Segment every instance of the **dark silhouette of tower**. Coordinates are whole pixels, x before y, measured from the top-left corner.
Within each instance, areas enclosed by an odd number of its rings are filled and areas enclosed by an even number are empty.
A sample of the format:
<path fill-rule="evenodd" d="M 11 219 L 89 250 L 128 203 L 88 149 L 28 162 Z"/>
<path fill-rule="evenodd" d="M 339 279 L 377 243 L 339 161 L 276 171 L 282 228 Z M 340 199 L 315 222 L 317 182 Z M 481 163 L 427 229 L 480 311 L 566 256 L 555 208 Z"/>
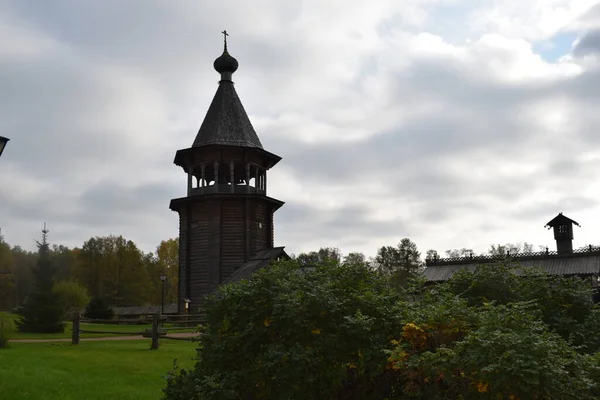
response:
<path fill-rule="evenodd" d="M 238 68 L 238 61 L 227 52 L 227 35 L 224 31 L 225 37 L 224 53 L 214 61 L 214 68 L 221 76 L 218 88 L 203 122 L 191 147 L 177 151 L 174 162 L 187 173 L 187 196 L 171 200 L 170 209 L 178 212 L 180 219 L 179 234 L 179 312 L 183 310 L 187 301 L 193 309 L 201 304 L 203 297 L 229 278 L 241 265 L 252 259 L 260 252 L 274 247 L 273 214 L 285 203 L 267 196 L 267 171 L 282 159 L 264 149 L 235 90 L 232 75 Z"/>

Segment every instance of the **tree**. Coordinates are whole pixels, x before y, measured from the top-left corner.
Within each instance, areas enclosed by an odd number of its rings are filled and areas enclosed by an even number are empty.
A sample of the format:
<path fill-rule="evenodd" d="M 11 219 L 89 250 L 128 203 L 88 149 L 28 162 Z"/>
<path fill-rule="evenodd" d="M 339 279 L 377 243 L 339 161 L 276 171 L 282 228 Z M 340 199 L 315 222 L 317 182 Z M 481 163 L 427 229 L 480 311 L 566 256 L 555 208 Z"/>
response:
<path fill-rule="evenodd" d="M 72 279 L 56 282 L 53 288 L 54 293 L 58 295 L 63 309 L 63 318 L 67 319 L 72 318 L 75 314 L 79 314 L 82 310 L 86 308 L 90 301 L 90 296 L 88 290 L 75 280 Z"/>
<path fill-rule="evenodd" d="M 2 241 L 0 236 L 0 310 L 9 310 L 15 306 L 16 290 L 15 261 L 14 257 L 10 249 L 9 245 Z"/>
<path fill-rule="evenodd" d="M 350 264 L 359 265 L 363 264 L 365 265 L 369 264 L 367 263 L 365 255 L 363 253 L 353 252 L 347 255 L 344 259 L 344 264 Z"/>
<path fill-rule="evenodd" d="M 338 248 L 323 247 L 316 251 L 312 251 L 308 253 L 300 253 L 296 258 L 299 264 L 307 266 L 310 265 L 314 265 L 330 261 L 339 264 L 341 263 L 341 256 L 340 252 Z"/>
<path fill-rule="evenodd" d="M 62 245 L 56 245 L 55 243 L 50 251 L 50 256 L 54 265 L 56 269 L 56 280 L 62 280 L 67 279 L 73 275 L 73 271 L 77 268 L 75 265 L 77 261 L 75 252 L 67 247 Z"/>
<path fill-rule="evenodd" d="M 463 248 L 459 250 L 457 249 L 447 250 L 445 251 L 446 257 L 450 258 L 454 258 L 467 257 L 474 253 L 472 249 L 464 248 Z"/>
<path fill-rule="evenodd" d="M 33 286 L 34 280 L 33 270 L 37 262 L 37 253 L 24 250 L 18 246 L 11 247 L 11 252 L 15 261 L 13 272 L 13 275 L 15 280 L 14 305 L 18 306 L 22 305 Z"/>
<path fill-rule="evenodd" d="M 102 298 L 113 305 L 122 306 L 133 306 L 155 301 L 156 285 L 155 280 L 151 280 L 148 269 L 152 264 L 147 263 L 145 256 L 133 242 L 122 237 L 112 236 L 104 237 L 94 237 L 85 242 L 79 252 L 79 257 L 77 273 L 75 277 L 88 288 L 92 297 Z"/>
<path fill-rule="evenodd" d="M 416 275 L 423 264 L 420 258 L 420 253 L 417 248 L 416 244 L 407 238 L 403 238 L 396 247 L 388 246 L 384 246 L 379 249 L 375 258 L 375 263 L 378 270 L 383 273 L 393 276 L 396 282 L 401 284 L 406 283 L 408 279 Z"/>
<path fill-rule="evenodd" d="M 526 242 L 520 243 L 507 243 L 504 245 L 491 245 L 489 251 L 488 249 L 488 254 L 494 256 L 501 256 L 514 255 L 520 253 L 528 253 L 533 252 L 533 245 Z"/>
<path fill-rule="evenodd" d="M 426 251 L 426 260 L 431 260 L 439 258 L 439 255 L 437 251 L 438 250 L 430 249 Z"/>
<path fill-rule="evenodd" d="M 18 329 L 22 332 L 55 333 L 64 332 L 63 311 L 60 299 L 57 294 L 53 292 L 55 268 L 50 257 L 49 245 L 47 241 L 48 231 L 45 226 L 42 232 L 42 242 L 37 242 L 38 250 L 38 255 L 37 266 L 34 270 L 34 285 L 23 306 L 17 311 L 21 318 L 16 322 Z"/>
<path fill-rule="evenodd" d="M 162 241 L 156 250 L 156 258 L 160 271 L 165 273 L 167 277 L 166 279 L 165 302 L 177 302 L 178 286 L 179 251 L 179 243 L 178 238 Z"/>

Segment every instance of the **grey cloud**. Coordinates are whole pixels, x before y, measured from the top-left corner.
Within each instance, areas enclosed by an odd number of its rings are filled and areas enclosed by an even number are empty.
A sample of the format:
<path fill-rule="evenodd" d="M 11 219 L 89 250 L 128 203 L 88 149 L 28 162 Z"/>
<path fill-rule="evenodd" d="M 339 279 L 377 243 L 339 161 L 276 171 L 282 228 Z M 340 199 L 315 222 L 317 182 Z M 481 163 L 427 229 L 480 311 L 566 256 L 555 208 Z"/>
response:
<path fill-rule="evenodd" d="M 574 55 L 579 57 L 588 55 L 593 54 L 600 54 L 600 28 L 587 33 L 582 37 L 574 49 L 573 52 Z"/>
<path fill-rule="evenodd" d="M 472 65 L 447 57 L 412 61 L 407 69 L 384 72 L 381 59 L 399 54 L 371 54 L 353 63 L 355 82 L 325 80 L 330 63 L 341 62 L 301 36 L 306 27 L 295 25 L 301 5 L 280 3 L 268 10 L 236 2 L 208 6 L 200 3 L 178 7 L 159 1 L 90 3 L 57 0 L 52 5 L 13 1 L 9 9 L 30 26 L 62 44 L 60 50 L 26 59 L 0 59 L 0 118 L 13 141 L 0 163 L 51 187 L 44 195 L 15 188 L 24 200 L 11 203 L 11 219 L 6 229 L 13 232 L 14 243 L 30 243 L 41 221 L 48 218 L 57 241 L 76 246 L 92 235 L 120 233 L 149 249 L 177 233 L 177 214 L 168 210 L 169 199 L 183 195 L 186 176 L 171 163 L 176 150 L 190 145 L 216 89 L 217 74 L 212 70 L 212 61 L 221 52 L 220 30 L 230 28 L 230 50 L 241 64 L 236 76 L 240 97 L 252 119 L 269 118 L 270 124 L 258 132 L 266 149 L 283 157 L 281 164 L 310 196 L 325 191 L 348 194 L 355 205 L 326 210 L 297 202 L 291 192 L 281 197 L 286 204 L 276 215 L 276 239 L 292 252 L 309 242 L 342 247 L 346 251 L 361 248 L 368 239 L 390 245 L 390 237 L 407 236 L 435 240 L 436 230 L 465 213 L 490 222 L 473 224 L 473 234 L 496 229 L 494 216 L 504 211 L 490 208 L 490 198 L 507 205 L 526 198 L 534 188 L 564 186 L 571 194 L 540 205 L 539 215 L 530 207 L 509 218 L 531 219 L 551 217 L 559 206 L 597 208 L 597 201 L 578 190 L 597 165 L 577 161 L 578 154 L 598 141 L 598 71 L 589 70 L 578 77 L 554 81 L 498 83 Z M 566 128 L 573 158 L 561 158 L 562 142 L 551 143 L 546 132 L 529 118 L 528 106 L 549 98 L 565 98 L 577 106 L 573 112 L 578 125 Z M 139 79 L 141 87 L 152 88 L 164 103 L 165 127 L 119 126 L 119 115 L 133 108 L 118 86 L 130 77 Z M 279 119 L 288 112 L 325 125 L 342 138 L 355 119 L 343 120 L 346 106 L 365 104 L 359 128 L 373 135 L 358 142 L 322 142 L 311 144 L 301 141 L 306 127 L 301 123 L 286 128 Z M 487 156 L 491 163 L 504 159 L 548 165 L 535 174 L 516 172 L 508 178 L 474 176 Z M 400 218 L 379 222 L 369 219 L 369 213 L 381 205 L 383 195 L 400 209 L 407 208 Z M 314 93 L 331 86 L 329 93 L 304 98 L 290 89 L 295 83 L 315 86 Z M 364 192 L 361 183 L 380 183 L 385 194 Z M 384 85 L 384 92 L 374 97 L 369 90 L 374 83 Z M 138 144 L 145 138 L 160 138 L 155 146 Z M 287 25 L 291 27 L 272 37 L 274 28 Z M 466 172 L 453 169 L 456 164 L 471 167 Z"/>
<path fill-rule="evenodd" d="M 532 223 L 537 221 L 541 226 L 547 222 L 557 214 L 561 212 L 574 218 L 573 213 L 580 213 L 598 206 L 598 200 L 587 196 L 577 196 L 570 193 L 565 193 L 563 197 L 552 199 L 536 199 L 536 206 L 528 206 L 522 208 L 511 216 L 517 219 L 531 221 Z M 585 221 L 577 221 L 582 225 Z"/>
<path fill-rule="evenodd" d="M 436 222 L 443 224 L 445 220 L 460 213 L 489 211 L 484 198 L 489 197 L 509 204 L 528 197 L 532 187 L 564 187 L 567 193 L 578 193 L 593 167 L 577 158 L 579 153 L 588 148 L 592 139 L 574 127 L 568 132 L 569 150 L 557 141 L 555 150 L 569 151 L 562 156 L 544 157 L 535 162 L 548 161 L 547 167 L 532 173 L 519 172 L 501 179 L 491 176 L 476 181 L 464 175 L 451 173 L 447 168 L 455 161 L 468 159 L 475 152 L 483 152 L 491 160 L 522 160 L 525 164 L 542 149 L 551 150 L 553 145 L 546 133 L 523 116 L 527 107 L 539 100 L 590 95 L 595 79 L 593 72 L 557 84 L 552 82 L 520 85 L 484 85 L 476 79 L 466 80 L 448 71 L 444 64 L 423 66 L 415 65 L 408 80 L 405 75 L 395 77 L 402 90 L 397 90 L 393 105 L 400 107 L 410 101 L 425 102 L 435 98 L 450 106 L 449 114 L 437 114 L 435 118 L 423 117 L 410 120 L 398 131 L 381 133 L 359 142 L 310 144 L 293 142 L 293 134 L 270 136 L 270 143 L 278 154 L 284 154 L 284 163 L 292 168 L 298 178 L 307 184 L 328 181 L 360 191 L 360 181 L 378 180 L 385 184 L 389 182 L 390 196 L 398 196 L 398 201 L 422 200 L 422 208 L 416 219 L 425 222 Z M 551 216 L 560 205 L 571 205 L 589 209 L 598 206 L 599 201 L 574 194 L 570 199 L 558 198 L 548 207 L 541 207 L 540 215 Z M 521 221 L 536 219 L 537 213 L 517 215 Z M 410 232 L 417 235 L 420 231 L 413 225 Z M 481 166 L 473 161 L 473 173 Z M 434 84 L 426 82 L 429 77 L 436 77 Z M 595 128 L 586 130 L 594 133 L 600 126 L 597 122 Z M 583 121 L 594 121 L 589 115 Z"/>
<path fill-rule="evenodd" d="M 57 174 L 68 175 L 70 170 L 90 168 L 107 160 L 123 157 L 129 148 L 125 144 L 127 138 L 114 131 L 105 130 L 103 126 L 97 126 L 105 117 L 102 112 L 106 103 L 112 101 L 102 87 L 100 82 L 94 81 L 94 76 L 86 75 L 85 65 L 57 65 L 55 60 L 42 59 L 38 64 L 25 66 L 16 64 L 12 67 L 3 66 L 0 82 L 0 117 L 3 122 L 3 131 L 14 140 L 11 144 L 11 158 L 17 161 L 22 172 L 42 179 L 57 178 Z"/>
<path fill-rule="evenodd" d="M 401 234 L 407 230 L 406 222 L 399 220 L 375 221 L 368 217 L 367 211 L 364 207 L 354 206 L 344 206 L 334 210 L 319 208 L 318 204 L 311 205 L 292 201 L 288 201 L 282 209 L 277 212 L 276 216 L 277 222 L 276 233 L 283 231 L 294 232 L 293 236 L 299 240 L 311 240 L 317 234 L 326 242 L 338 242 L 342 239 L 350 239 L 355 236 L 383 239 L 387 236 Z M 306 220 L 312 223 L 306 224 Z"/>

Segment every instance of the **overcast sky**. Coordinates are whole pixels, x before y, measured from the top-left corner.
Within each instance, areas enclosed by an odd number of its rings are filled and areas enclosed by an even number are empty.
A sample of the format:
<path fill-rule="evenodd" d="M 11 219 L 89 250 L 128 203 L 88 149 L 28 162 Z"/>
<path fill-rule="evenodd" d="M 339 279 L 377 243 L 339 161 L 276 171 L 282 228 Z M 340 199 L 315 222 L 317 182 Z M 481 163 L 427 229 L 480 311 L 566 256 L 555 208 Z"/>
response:
<path fill-rule="evenodd" d="M 395 245 L 403 236 L 413 239 L 421 251 L 467 247 L 485 252 L 491 243 L 528 242 L 555 248 L 552 233 L 542 227 L 560 211 L 579 222 L 574 246 L 600 243 L 600 6 L 589 0 L 353 0 L 161 1 L 1 0 L 0 5 L 0 134 L 12 138 L 0 160 L 0 226 L 7 242 L 33 250 L 44 220 L 49 224 L 51 242 L 77 247 L 92 236 L 122 235 L 151 252 L 161 240 L 178 235 L 178 214 L 168 209 L 170 199 L 185 196 L 187 179 L 183 171 L 172 163 L 176 150 L 190 147 L 215 92 L 219 76 L 211 66 L 222 51 L 222 29 L 229 31 L 229 51 L 241 64 L 233 77 L 240 97 L 265 149 L 284 158 L 270 173 L 268 194 L 287 203 L 275 215 L 275 242 L 293 253 L 334 245 L 344 253 L 360 251 L 372 256 L 381 245 Z"/>

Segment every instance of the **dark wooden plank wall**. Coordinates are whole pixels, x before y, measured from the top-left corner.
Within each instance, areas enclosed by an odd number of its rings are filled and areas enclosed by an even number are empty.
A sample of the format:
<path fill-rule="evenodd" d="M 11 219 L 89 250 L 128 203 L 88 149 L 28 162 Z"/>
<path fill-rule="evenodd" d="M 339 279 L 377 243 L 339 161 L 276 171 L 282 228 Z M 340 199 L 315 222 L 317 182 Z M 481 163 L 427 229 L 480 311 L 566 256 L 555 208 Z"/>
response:
<path fill-rule="evenodd" d="M 193 306 L 199 304 L 203 296 L 213 290 L 251 257 L 259 251 L 273 246 L 273 206 L 265 199 L 259 198 L 215 199 L 199 199 L 188 206 L 181 207 L 180 212 L 179 292 L 185 294 L 189 283 L 189 298 Z M 180 303 L 180 312 L 184 311 L 184 304 Z M 189 272 L 187 269 L 189 257 Z"/>
<path fill-rule="evenodd" d="M 179 216 L 180 220 L 179 227 L 179 255 L 178 259 L 179 263 L 178 278 L 178 291 L 179 295 L 178 312 L 183 313 L 185 308 L 184 303 L 184 299 L 187 295 L 186 293 L 187 277 L 186 279 L 187 266 L 186 262 L 187 258 L 187 231 L 188 231 L 187 227 L 188 215 L 186 207 L 182 207 L 179 211 Z"/>
<path fill-rule="evenodd" d="M 241 265 L 246 261 L 244 256 L 245 245 L 246 225 L 244 209 L 245 203 L 242 198 L 241 200 L 222 201 L 221 218 L 222 229 L 221 236 L 221 268 L 220 283 L 225 280 Z"/>

